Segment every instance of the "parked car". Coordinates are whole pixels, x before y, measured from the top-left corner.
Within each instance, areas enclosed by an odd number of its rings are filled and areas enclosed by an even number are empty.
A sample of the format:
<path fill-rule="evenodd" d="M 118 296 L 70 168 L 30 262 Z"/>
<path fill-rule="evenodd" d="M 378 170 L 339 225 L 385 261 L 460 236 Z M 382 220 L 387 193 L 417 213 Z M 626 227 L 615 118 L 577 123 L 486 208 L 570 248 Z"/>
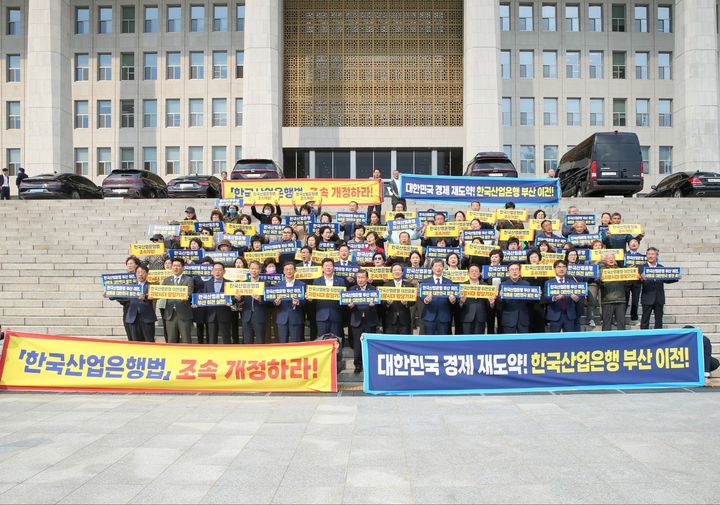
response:
<path fill-rule="evenodd" d="M 518 178 L 518 173 L 512 162 L 504 152 L 479 152 L 467 166 L 465 172 L 465 176 L 505 177 Z"/>
<path fill-rule="evenodd" d="M 237 161 L 232 170 L 230 180 L 247 179 L 271 179 L 284 178 L 283 172 L 279 165 L 272 160 L 268 159 L 242 159 Z"/>
<path fill-rule="evenodd" d="M 616 132 L 602 132 L 594 134 L 569 151 L 561 158 L 557 173 L 561 187 L 562 196 L 597 196 L 614 195 L 631 196 L 643 189 L 643 164 L 639 141 L 635 133 L 622 133 Z"/>
<path fill-rule="evenodd" d="M 720 196 L 720 173 L 695 171 L 694 173 L 682 172 L 672 174 L 665 178 L 656 185 L 651 186 L 652 191 L 646 197 L 716 197 Z"/>
<path fill-rule="evenodd" d="M 45 174 L 24 179 L 21 183 L 19 189 L 19 198 L 24 200 L 29 199 L 77 199 L 84 198 L 99 199 L 103 197 L 101 189 L 90 180 L 83 176 L 67 173 L 59 174 Z"/>
<path fill-rule="evenodd" d="M 146 170 L 134 169 L 118 169 L 111 172 L 102 183 L 102 190 L 104 197 L 151 198 L 158 198 L 167 197 L 167 186 L 163 179 L 157 175 Z"/>
<path fill-rule="evenodd" d="M 216 198 L 221 196 L 221 180 L 214 176 L 204 175 L 194 175 L 192 176 L 183 176 L 170 180 L 167 184 L 167 193 L 169 198 Z"/>

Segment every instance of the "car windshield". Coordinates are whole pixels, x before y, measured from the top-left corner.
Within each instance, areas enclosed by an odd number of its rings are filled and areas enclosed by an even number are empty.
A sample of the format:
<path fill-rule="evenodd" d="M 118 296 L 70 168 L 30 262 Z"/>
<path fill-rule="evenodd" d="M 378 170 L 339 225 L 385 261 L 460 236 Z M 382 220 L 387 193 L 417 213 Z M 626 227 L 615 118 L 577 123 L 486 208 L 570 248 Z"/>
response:
<path fill-rule="evenodd" d="M 505 170 L 513 170 L 513 165 L 509 160 L 497 159 L 490 159 L 486 160 L 481 160 L 475 161 L 473 167 L 473 171 L 490 170 L 494 169 Z"/>
<path fill-rule="evenodd" d="M 596 144 L 595 153 L 595 158 L 599 161 L 640 161 L 640 152 L 636 143 L 626 142 L 612 142 L 610 143 L 600 143 Z"/>
<path fill-rule="evenodd" d="M 109 177 L 110 178 L 140 178 L 142 177 L 142 173 L 133 171 L 134 172 L 119 172 L 111 173 Z"/>
<path fill-rule="evenodd" d="M 265 170 L 274 171 L 274 167 L 272 164 L 264 162 L 248 162 L 246 163 L 240 163 L 236 164 L 233 170 L 235 171 L 242 170 Z"/>

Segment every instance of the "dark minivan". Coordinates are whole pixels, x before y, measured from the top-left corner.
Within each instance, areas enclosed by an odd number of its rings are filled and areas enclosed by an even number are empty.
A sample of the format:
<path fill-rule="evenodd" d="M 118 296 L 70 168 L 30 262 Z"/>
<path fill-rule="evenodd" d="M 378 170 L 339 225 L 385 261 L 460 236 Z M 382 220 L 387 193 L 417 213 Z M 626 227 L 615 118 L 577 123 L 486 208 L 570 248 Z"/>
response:
<path fill-rule="evenodd" d="M 118 170 L 113 170 L 110 174 L 102 183 L 102 189 L 104 197 L 141 198 L 160 198 L 167 197 L 167 186 L 163 179 L 150 171 L 137 169 L 120 169 Z"/>
<path fill-rule="evenodd" d="M 512 162 L 504 152 L 481 152 L 476 154 L 472 161 L 467 166 L 464 175 L 469 176 L 502 177 L 510 177 L 517 178 L 518 174 L 516 169 Z"/>
<path fill-rule="evenodd" d="M 643 189 L 643 164 L 640 146 L 637 135 L 633 133 L 603 132 L 594 134 L 566 153 L 561 159 L 556 175 L 560 180 L 562 196 L 597 196 L 614 195 L 631 196 Z"/>
<path fill-rule="evenodd" d="M 242 159 L 237 161 L 231 173 L 231 180 L 246 179 L 276 179 L 284 177 L 282 169 L 272 159 Z"/>

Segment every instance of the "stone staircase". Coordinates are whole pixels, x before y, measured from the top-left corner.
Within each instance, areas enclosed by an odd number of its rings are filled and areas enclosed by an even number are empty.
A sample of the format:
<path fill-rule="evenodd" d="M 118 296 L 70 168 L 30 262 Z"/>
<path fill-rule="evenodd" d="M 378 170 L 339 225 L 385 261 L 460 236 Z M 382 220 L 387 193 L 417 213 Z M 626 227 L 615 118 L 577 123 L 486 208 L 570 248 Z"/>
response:
<path fill-rule="evenodd" d="M 193 205 L 201 219 L 209 218 L 213 200 L 13 201 L 0 203 L 0 322 L 3 328 L 31 332 L 125 340 L 119 304 L 102 298 L 100 274 L 123 272 L 129 243 L 146 240 L 147 225 L 181 218 L 186 205 Z M 582 212 L 621 212 L 625 223 L 642 223 L 647 233 L 641 248 L 653 245 L 659 248 L 661 263 L 684 268 L 684 280 L 666 287 L 665 326 L 674 327 L 692 324 L 702 329 L 720 352 L 720 265 L 715 261 L 720 253 L 720 199 L 563 199 L 560 209 L 547 209 L 548 215 L 576 204 Z M 410 208 L 456 210 L 466 205 L 411 204 Z M 341 377 L 353 379 L 351 359 Z"/>

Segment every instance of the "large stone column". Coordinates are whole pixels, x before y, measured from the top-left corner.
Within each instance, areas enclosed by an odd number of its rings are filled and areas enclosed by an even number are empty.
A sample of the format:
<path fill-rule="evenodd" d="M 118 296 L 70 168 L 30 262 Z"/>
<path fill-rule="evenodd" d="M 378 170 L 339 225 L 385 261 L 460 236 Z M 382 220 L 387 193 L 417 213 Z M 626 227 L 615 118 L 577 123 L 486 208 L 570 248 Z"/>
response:
<path fill-rule="evenodd" d="M 283 23 L 282 0 L 246 0 L 246 19 L 244 40 L 245 62 L 245 75 L 243 93 L 244 111 L 243 138 L 243 156 L 247 158 L 271 158 L 282 165 L 282 83 L 283 61 L 282 57 Z"/>
<path fill-rule="evenodd" d="M 677 132 L 673 150 L 674 164 L 673 171 L 718 170 L 720 166 L 720 112 L 718 104 L 720 90 L 718 86 L 718 44 L 716 28 L 716 0 L 677 0 L 675 4 L 676 17 L 673 28 L 675 32 L 674 82 L 675 90 L 675 128 Z"/>
<path fill-rule="evenodd" d="M 478 151 L 502 151 L 501 107 L 499 64 L 499 50 L 500 44 L 497 0 L 464 0 L 464 122 L 465 134 L 464 159 L 469 161 Z"/>
<path fill-rule="evenodd" d="M 24 165 L 30 175 L 53 172 L 73 172 L 71 69 L 70 41 L 73 18 L 69 0 L 28 0 L 27 51 L 25 82 L 24 119 L 25 142 Z"/>

